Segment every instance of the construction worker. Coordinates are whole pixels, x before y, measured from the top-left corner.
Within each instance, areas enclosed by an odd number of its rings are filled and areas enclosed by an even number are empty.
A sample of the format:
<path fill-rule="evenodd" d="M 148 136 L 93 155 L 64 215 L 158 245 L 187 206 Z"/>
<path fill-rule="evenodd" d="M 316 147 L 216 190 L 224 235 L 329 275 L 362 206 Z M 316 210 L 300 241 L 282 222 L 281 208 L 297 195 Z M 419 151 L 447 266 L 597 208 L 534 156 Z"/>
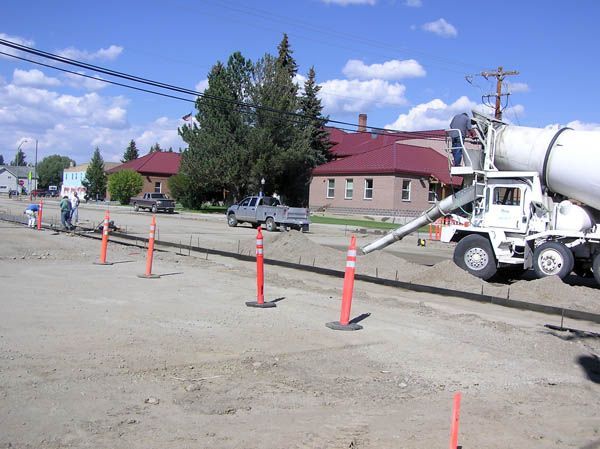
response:
<path fill-rule="evenodd" d="M 471 130 L 471 119 L 467 113 L 461 113 L 454 116 L 450 124 L 450 130 L 460 130 L 460 135 L 454 131 L 449 132 L 452 139 L 452 144 L 453 166 L 460 166 L 462 161 L 462 157 L 464 145 L 464 139 L 468 136 L 470 136 Z"/>
<path fill-rule="evenodd" d="M 39 211 L 39 207 L 38 204 L 31 204 L 25 209 L 24 213 L 27 215 L 28 219 L 28 227 L 33 229 L 36 225 L 37 216 Z"/>

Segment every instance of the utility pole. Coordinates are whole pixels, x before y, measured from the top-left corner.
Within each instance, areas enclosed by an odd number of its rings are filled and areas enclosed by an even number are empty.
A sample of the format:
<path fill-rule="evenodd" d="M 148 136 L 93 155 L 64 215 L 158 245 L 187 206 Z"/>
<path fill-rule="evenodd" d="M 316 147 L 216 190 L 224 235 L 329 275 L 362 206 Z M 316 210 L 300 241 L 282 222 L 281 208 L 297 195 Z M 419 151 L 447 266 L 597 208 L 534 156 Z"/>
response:
<path fill-rule="evenodd" d="M 486 96 L 487 98 L 491 97 L 495 97 L 495 119 L 502 120 L 501 97 L 503 96 L 507 96 L 510 94 L 502 94 L 502 83 L 506 76 L 518 75 L 520 73 L 517 71 L 504 71 L 502 66 L 499 66 L 496 71 L 488 72 L 486 71 L 479 74 L 486 79 L 486 80 L 491 77 L 495 77 L 497 79 L 496 94 L 491 94 Z"/>

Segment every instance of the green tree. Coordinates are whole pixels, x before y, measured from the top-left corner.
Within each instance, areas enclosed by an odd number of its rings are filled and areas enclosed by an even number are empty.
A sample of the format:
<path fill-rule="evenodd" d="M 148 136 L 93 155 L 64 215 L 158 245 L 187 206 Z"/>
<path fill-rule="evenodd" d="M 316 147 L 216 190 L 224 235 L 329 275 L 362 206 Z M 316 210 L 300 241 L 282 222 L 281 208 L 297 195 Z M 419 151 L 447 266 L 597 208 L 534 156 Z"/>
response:
<path fill-rule="evenodd" d="M 123 163 L 139 158 L 139 154 L 135 141 L 132 139 L 129 144 L 124 153 L 123 157 L 121 160 L 122 164 Z"/>
<path fill-rule="evenodd" d="M 158 142 L 157 141 L 150 149 L 149 154 L 157 152 L 162 152 L 163 150 L 160 146 Z"/>
<path fill-rule="evenodd" d="M 104 168 L 104 161 L 97 146 L 90 163 L 87 168 L 85 177 L 82 183 L 86 189 L 86 193 L 89 198 L 104 198 L 106 193 L 107 181 L 107 177 Z"/>
<path fill-rule="evenodd" d="M 39 162 L 37 167 L 38 183 L 38 187 L 45 189 L 52 185 L 58 185 L 62 184 L 63 176 L 63 170 L 76 163 L 72 159 L 66 156 L 54 155 L 46 157 Z"/>
<path fill-rule="evenodd" d="M 194 208 L 199 207 L 194 200 L 194 198 L 190 195 L 191 193 L 189 178 L 185 175 L 181 173 L 171 176 L 168 180 L 168 185 L 171 196 L 178 202 L 182 204 L 185 208 Z"/>
<path fill-rule="evenodd" d="M 4 165 L 4 159 L 3 155 L 0 154 L 0 165 Z"/>
<path fill-rule="evenodd" d="M 256 64 L 254 85 L 252 102 L 263 107 L 256 112 L 256 123 L 251 138 L 252 158 L 255 162 L 251 172 L 254 190 L 259 191 L 258 183 L 263 176 L 266 180 L 265 189 L 267 193 L 277 191 L 291 203 L 303 202 L 304 193 L 297 190 L 298 169 L 303 166 L 304 154 L 309 147 L 299 119 L 296 115 L 299 109 L 298 88 L 293 79 L 296 72 L 296 66 L 286 34 L 278 46 L 279 54 L 278 59 L 267 54 Z"/>
<path fill-rule="evenodd" d="M 316 76 L 314 67 L 310 67 L 308 77 L 304 84 L 304 92 L 300 99 L 300 112 L 306 119 L 304 127 L 308 135 L 310 153 L 309 151 L 308 162 L 311 168 L 329 161 L 331 157 L 329 150 L 331 146 L 329 139 L 329 132 L 324 128 L 328 118 L 322 115 L 323 107 L 321 101 L 318 97 L 318 92 L 322 89 L 316 82 Z"/>
<path fill-rule="evenodd" d="M 232 198 L 238 198 L 246 193 L 250 174 L 250 152 L 248 146 L 248 137 L 252 123 L 252 116 L 246 113 L 248 108 L 239 104 L 248 100 L 253 68 L 251 62 L 237 52 L 230 56 L 226 66 L 219 62 L 213 66 L 208 76 L 208 85 L 203 97 L 199 97 L 196 102 L 197 113 L 195 123 L 180 128 L 179 132 L 189 148 L 182 153 L 180 172 L 189 180 L 190 201 L 197 207 L 214 192 L 229 191 Z M 228 100 L 224 101 L 215 100 L 216 97 Z"/>
<path fill-rule="evenodd" d="M 111 199 L 119 201 L 123 205 L 129 204 L 131 198 L 139 194 L 143 188 L 143 178 L 140 174 L 133 170 L 125 169 L 113 174 L 108 177 L 108 189 Z"/>
<path fill-rule="evenodd" d="M 26 166 L 26 157 L 24 151 L 19 148 L 15 156 L 15 157 L 11 163 L 12 166 Z"/>

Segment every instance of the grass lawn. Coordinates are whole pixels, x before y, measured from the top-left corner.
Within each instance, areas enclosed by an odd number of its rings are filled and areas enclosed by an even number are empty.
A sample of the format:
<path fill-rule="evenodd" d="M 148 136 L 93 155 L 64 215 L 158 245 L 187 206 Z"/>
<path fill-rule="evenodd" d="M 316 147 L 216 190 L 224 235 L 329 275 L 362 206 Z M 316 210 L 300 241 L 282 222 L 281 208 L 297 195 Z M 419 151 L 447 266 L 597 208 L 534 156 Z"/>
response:
<path fill-rule="evenodd" d="M 376 221 L 356 219 L 344 218 L 326 217 L 318 215 L 313 215 L 310 217 L 311 223 L 328 224 L 332 224 L 352 226 L 375 229 L 384 229 L 386 230 L 399 228 L 400 224 L 398 224 Z"/>

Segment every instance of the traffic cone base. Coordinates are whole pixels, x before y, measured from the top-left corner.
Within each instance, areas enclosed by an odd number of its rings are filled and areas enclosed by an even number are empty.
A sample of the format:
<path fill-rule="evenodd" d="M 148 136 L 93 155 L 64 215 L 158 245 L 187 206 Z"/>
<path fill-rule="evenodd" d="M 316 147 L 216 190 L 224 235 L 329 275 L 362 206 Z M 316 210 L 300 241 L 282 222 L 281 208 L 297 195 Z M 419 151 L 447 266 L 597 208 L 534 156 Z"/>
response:
<path fill-rule="evenodd" d="M 349 322 L 348 324 L 344 325 L 339 322 L 340 321 L 336 321 L 334 322 L 330 322 L 326 323 L 326 326 L 331 329 L 335 330 L 350 331 L 354 331 L 364 329 L 361 325 L 354 323 Z"/>
<path fill-rule="evenodd" d="M 249 307 L 260 308 L 272 308 L 277 306 L 276 303 L 272 302 L 266 302 L 260 303 L 257 301 L 248 301 L 244 304 Z"/>
<path fill-rule="evenodd" d="M 148 275 L 144 274 L 138 274 L 137 276 L 138 278 L 153 279 L 157 279 L 161 277 L 160 275 L 156 274 L 152 274 Z"/>

